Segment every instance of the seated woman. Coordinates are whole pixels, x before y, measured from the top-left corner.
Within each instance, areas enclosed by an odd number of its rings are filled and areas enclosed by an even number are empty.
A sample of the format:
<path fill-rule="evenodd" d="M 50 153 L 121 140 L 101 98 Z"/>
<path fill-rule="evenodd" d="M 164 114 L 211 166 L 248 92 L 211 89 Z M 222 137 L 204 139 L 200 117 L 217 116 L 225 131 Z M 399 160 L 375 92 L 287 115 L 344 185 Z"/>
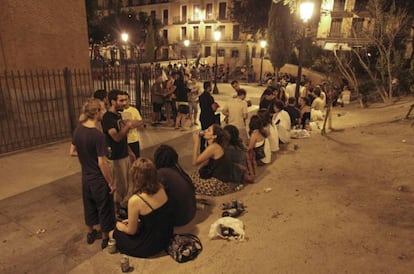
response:
<path fill-rule="evenodd" d="M 239 130 L 233 125 L 225 125 L 224 130 L 230 135 L 229 143 L 224 152 L 229 154 L 233 165 L 232 181 L 240 183 L 250 183 L 254 182 L 254 178 L 255 174 L 254 166 L 247 156 L 247 149 L 243 143 L 239 135 Z"/>
<path fill-rule="evenodd" d="M 284 110 L 284 104 L 282 101 L 275 99 L 272 103 L 271 107 L 270 109 L 273 114 L 272 119 L 272 123 L 277 129 L 279 137 L 279 144 L 285 144 L 289 143 L 290 139 L 290 135 L 291 123 L 289 114 Z"/>
<path fill-rule="evenodd" d="M 170 202 L 174 221 L 174 226 L 182 226 L 190 222 L 195 216 L 197 207 L 194 186 L 190 177 L 181 167 L 178 163 L 178 155 L 175 149 L 167 145 L 161 145 L 156 150 L 154 154 L 154 160 L 157 170 L 157 175 L 164 187 Z"/>
<path fill-rule="evenodd" d="M 192 165 L 202 165 L 198 170 L 191 174 L 191 178 L 195 187 L 196 193 L 211 196 L 218 196 L 223 195 L 237 191 L 238 184 L 232 182 L 232 167 L 233 165 L 229 156 L 224 150 L 228 143 L 229 138 L 226 132 L 217 124 L 213 124 L 205 130 L 202 138 L 206 139 L 208 146 L 200 155 L 199 149 L 200 145 L 200 132 L 193 133 L 193 150 Z"/>
<path fill-rule="evenodd" d="M 308 97 L 300 97 L 299 101 L 300 109 L 300 124 L 301 128 L 305 129 L 308 126 L 311 119 L 311 109 Z"/>
<path fill-rule="evenodd" d="M 140 157 L 132 164 L 131 173 L 132 177 L 131 184 L 131 196 L 128 201 L 128 219 L 116 223 L 116 229 L 110 232 L 110 238 L 116 240 L 117 247 L 120 252 L 131 256 L 144 258 L 155 255 L 166 248 L 173 234 L 173 223 L 167 195 L 162 184 L 158 181 L 157 172 L 154 165 L 149 159 Z"/>
<path fill-rule="evenodd" d="M 253 115 L 250 120 L 249 127 L 249 132 L 250 138 L 248 147 L 249 151 L 254 151 L 256 161 L 258 165 L 267 164 L 271 162 L 271 156 L 270 145 L 267 136 L 268 134 L 264 128 L 262 120 L 258 115 Z"/>
<path fill-rule="evenodd" d="M 277 129 L 275 125 L 273 125 L 271 116 L 268 109 L 259 109 L 257 113 L 257 114 L 262 120 L 264 128 L 267 132 L 268 134 L 268 138 L 271 152 L 274 152 L 279 151 L 279 135 Z"/>

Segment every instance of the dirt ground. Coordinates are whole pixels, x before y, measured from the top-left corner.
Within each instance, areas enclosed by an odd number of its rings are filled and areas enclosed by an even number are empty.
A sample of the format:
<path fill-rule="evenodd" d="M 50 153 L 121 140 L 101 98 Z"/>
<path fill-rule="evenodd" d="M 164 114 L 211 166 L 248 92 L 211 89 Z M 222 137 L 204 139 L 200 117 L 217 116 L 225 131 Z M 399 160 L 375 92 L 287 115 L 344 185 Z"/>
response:
<path fill-rule="evenodd" d="M 412 98 L 389 106 L 373 105 L 368 109 L 362 109 L 355 105 L 334 110 L 333 122 L 340 131 L 329 132 L 327 137 L 323 137 L 317 132 L 313 132 L 311 138 L 295 140 L 276 155 L 274 163 L 260 170 L 261 174 L 256 183 L 245 187 L 242 191 L 231 195 L 210 199 L 211 205 L 198 212 L 197 219 L 177 232 L 189 232 L 199 235 L 205 248 L 196 260 L 183 264 L 177 264 L 168 255 L 150 259 L 130 258 L 135 273 L 414 273 L 414 134 L 413 119 L 402 119 L 413 102 Z M 246 213 L 239 218 L 245 224 L 246 240 L 242 242 L 219 239 L 211 240 L 207 237 L 210 226 L 221 214 L 220 205 L 234 198 L 242 200 L 248 207 Z M 73 269 L 70 273 L 116 273 L 120 271 L 119 261 L 122 255 L 112 255 L 102 252 Z M 180 154 L 180 162 L 188 161 L 191 155 L 191 146 Z M 271 188 L 271 192 L 265 192 L 264 188 Z M 293 144 L 297 145 L 297 149 L 293 150 Z"/>

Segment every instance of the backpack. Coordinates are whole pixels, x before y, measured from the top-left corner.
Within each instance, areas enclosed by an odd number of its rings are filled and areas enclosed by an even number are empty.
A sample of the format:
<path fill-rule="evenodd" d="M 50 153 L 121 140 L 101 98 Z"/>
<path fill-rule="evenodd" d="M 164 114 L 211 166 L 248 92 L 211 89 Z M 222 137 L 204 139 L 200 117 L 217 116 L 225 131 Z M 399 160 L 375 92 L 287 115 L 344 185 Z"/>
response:
<path fill-rule="evenodd" d="M 183 263 L 195 259 L 202 250 L 203 248 L 200 239 L 196 236 L 192 234 L 174 234 L 167 248 L 167 252 L 176 262 Z"/>

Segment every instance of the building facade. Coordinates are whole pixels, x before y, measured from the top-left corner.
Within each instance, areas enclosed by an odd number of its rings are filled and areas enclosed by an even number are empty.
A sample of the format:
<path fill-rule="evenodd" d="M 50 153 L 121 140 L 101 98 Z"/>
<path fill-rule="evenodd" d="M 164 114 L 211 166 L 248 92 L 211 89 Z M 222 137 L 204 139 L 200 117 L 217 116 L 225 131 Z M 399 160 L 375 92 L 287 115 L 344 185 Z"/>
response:
<path fill-rule="evenodd" d="M 157 53 L 157 59 L 162 60 L 195 58 L 199 57 L 203 61 L 211 64 L 215 62 L 216 51 L 218 58 L 218 64 L 229 64 L 231 68 L 239 67 L 248 65 L 252 63 L 252 58 L 260 57 L 260 47 L 259 42 L 252 39 L 247 35 L 241 31 L 240 25 L 231 17 L 232 0 L 200 0 L 196 1 L 182 0 L 124 0 L 119 2 L 121 10 L 126 11 L 133 10 L 137 13 L 141 12 L 145 12 L 162 22 L 162 26 L 160 33 L 163 43 Z M 100 15 L 107 15 L 110 9 L 114 4 L 116 0 L 99 0 Z M 214 31 L 218 31 L 222 34 L 220 38 L 217 42 L 214 38 Z M 184 44 L 185 39 L 189 41 L 188 47 Z"/>

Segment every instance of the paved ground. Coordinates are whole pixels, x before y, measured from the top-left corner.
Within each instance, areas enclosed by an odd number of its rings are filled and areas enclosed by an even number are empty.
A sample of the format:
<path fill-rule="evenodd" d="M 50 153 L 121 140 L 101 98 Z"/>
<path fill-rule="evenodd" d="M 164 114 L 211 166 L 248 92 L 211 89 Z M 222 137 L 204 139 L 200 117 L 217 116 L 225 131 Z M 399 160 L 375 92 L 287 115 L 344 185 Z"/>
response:
<path fill-rule="evenodd" d="M 80 185 L 80 167 L 77 159 L 68 156 L 70 140 L 28 151 L 0 157 L 0 171 L 2 175 L 0 186 L 0 231 L 1 235 L 0 255 L 0 273 L 66 273 L 100 251 L 98 245 L 89 246 L 84 244 L 85 233 L 83 220 Z M 188 154 L 192 147 L 190 140 L 191 131 L 198 129 L 194 127 L 185 131 L 181 131 L 163 127 L 153 127 L 149 125 L 141 130 L 143 156 L 152 157 L 154 151 L 158 144 L 166 143 L 175 147 L 180 154 L 180 161 L 187 170 L 192 170 L 191 161 Z M 219 84 L 219 94 L 214 95 L 217 102 L 222 106 L 234 93 L 229 84 Z M 249 96 L 256 105 L 250 108 L 250 112 L 257 109 L 257 103 L 263 88 L 251 85 L 246 87 Z"/>
<path fill-rule="evenodd" d="M 120 254 L 110 255 L 101 251 L 99 242 L 93 245 L 85 245 L 85 233 L 82 210 L 79 167 L 77 159 L 68 157 L 69 142 L 64 142 L 39 149 L 0 158 L 0 171 L 2 175 L 0 187 L 0 231 L 1 235 L 0 254 L 0 273 L 120 273 Z M 259 184 L 248 186 L 241 192 L 228 197 L 221 197 L 212 200 L 213 204 L 198 212 L 196 218 L 188 225 L 178 230 L 198 234 L 203 241 L 207 241 L 207 235 L 211 219 L 215 219 L 219 210 L 213 203 L 219 204 L 234 197 L 247 201 L 251 207 L 251 212 L 248 218 L 254 218 L 254 210 L 258 210 L 252 206 L 256 199 L 264 198 L 262 189 L 270 186 L 274 190 L 265 197 L 265 201 L 270 202 L 277 197 L 276 178 L 264 175 L 277 168 L 277 161 L 262 169 L 263 175 L 259 176 Z M 173 146 L 179 151 L 181 164 L 189 171 L 193 169 L 190 165 L 191 153 L 190 130 L 185 132 L 162 128 L 148 127 L 142 130 L 143 140 L 143 156 L 151 157 L 156 146 L 162 142 Z M 190 273 L 194 268 L 197 261 L 182 266 L 175 263 L 167 255 L 159 258 L 147 260 L 132 258 L 131 263 L 135 268 L 135 273 L 150 272 Z M 369 112 L 356 112 L 357 106 L 352 106 L 342 109 L 336 109 L 334 115 L 340 114 L 343 118 L 338 125 L 342 127 L 357 127 L 376 117 Z M 220 94 L 214 96 L 221 105 L 232 96 L 232 92 L 228 85 L 219 85 Z M 256 104 L 263 88 L 251 85 L 248 89 L 249 95 Z M 206 248 L 222 249 L 229 244 L 238 244 L 217 241 Z M 199 262 L 206 266 L 215 264 L 214 258 L 205 258 Z M 248 258 L 237 258 L 227 254 L 232 265 Z M 281 151 L 282 157 L 290 157 L 296 152 L 286 149 Z M 216 270 L 226 273 L 224 260 L 220 259 L 221 266 L 217 265 Z M 240 273 L 252 273 L 254 269 L 240 269 Z M 314 131 L 312 138 L 319 140 L 321 136 Z M 300 149 L 307 140 L 297 140 Z M 259 248 L 248 252 L 259 252 L 263 248 Z M 402 104 L 397 104 L 394 108 L 401 108 Z M 390 120 L 399 118 L 390 116 Z"/>

